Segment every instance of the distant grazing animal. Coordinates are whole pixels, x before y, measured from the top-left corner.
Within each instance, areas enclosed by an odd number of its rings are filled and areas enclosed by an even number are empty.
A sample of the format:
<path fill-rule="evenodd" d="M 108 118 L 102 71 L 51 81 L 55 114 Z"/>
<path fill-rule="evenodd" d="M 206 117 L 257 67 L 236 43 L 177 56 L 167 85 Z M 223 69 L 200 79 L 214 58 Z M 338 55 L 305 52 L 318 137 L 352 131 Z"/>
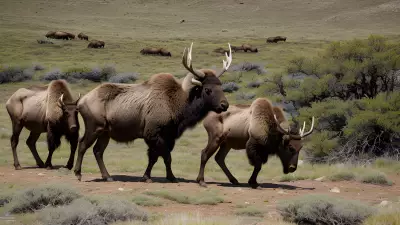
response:
<path fill-rule="evenodd" d="M 91 40 L 87 47 L 90 48 L 104 48 L 105 44 L 105 42 L 104 41 L 96 40 Z"/>
<path fill-rule="evenodd" d="M 30 131 L 30 135 L 26 142 L 34 157 L 38 166 L 42 168 L 45 167 L 52 169 L 52 155 L 55 149 L 57 149 L 61 142 L 60 140 L 63 134 L 70 143 L 71 151 L 70 157 L 66 166 L 68 169 L 72 169 L 74 161 L 74 157 L 78 142 L 79 134 L 79 129 L 78 112 L 76 106 L 78 100 L 74 101 L 69 88 L 67 82 L 63 80 L 54 80 L 49 85 L 37 87 L 20 88 L 10 97 L 6 103 L 6 108 L 11 120 L 13 133 L 11 139 L 11 145 L 14 161 L 14 166 L 17 170 L 21 169 L 16 150 L 19 140 L 19 136 L 21 131 L 24 127 Z M 49 153 L 45 164 L 39 156 L 36 149 L 36 143 L 41 134 L 47 131 L 47 141 Z"/>
<path fill-rule="evenodd" d="M 51 31 L 49 31 L 45 36 L 48 38 L 57 39 L 61 39 L 66 40 L 73 39 L 75 38 L 75 34 L 74 36 L 73 34 L 61 31 L 55 31 L 57 32 Z"/>
<path fill-rule="evenodd" d="M 78 38 L 82 40 L 88 40 L 89 39 L 87 35 L 86 35 L 81 32 L 81 33 L 78 34 Z"/>
<path fill-rule="evenodd" d="M 163 48 L 151 48 L 147 47 L 143 49 L 139 52 L 144 55 L 148 54 L 157 55 L 166 56 L 170 56 L 170 57 L 172 56 L 170 52 Z"/>
<path fill-rule="evenodd" d="M 274 37 L 268 37 L 267 39 L 267 43 L 276 43 L 280 41 L 284 41 L 285 42 L 287 38 L 288 37 L 280 36 L 276 36 Z"/>
<path fill-rule="evenodd" d="M 53 42 L 45 40 L 38 40 L 36 41 L 40 44 L 53 44 Z"/>
<path fill-rule="evenodd" d="M 304 134 L 305 122 L 301 130 L 291 130 L 281 108 L 272 106 L 271 102 L 266 98 L 258 98 L 250 105 L 241 105 L 231 106 L 228 111 L 220 114 L 210 112 L 204 120 L 203 124 L 208 134 L 208 144 L 202 151 L 200 168 L 197 180 L 201 186 L 206 186 L 204 179 L 204 172 L 205 166 L 209 158 L 218 150 L 215 159 L 232 184 L 240 184 L 230 172 L 226 166 L 225 159 L 228 153 L 232 148 L 236 150 L 245 149 L 249 160 L 250 164 L 254 166 L 254 170 L 248 182 L 252 188 L 258 187 L 257 178 L 259 172 L 263 164 L 267 162 L 269 155 L 276 154 L 281 160 L 284 174 L 291 173 L 295 171 L 297 167 L 299 152 L 302 147 L 301 139 L 313 133 L 314 117 L 312 119 L 311 129 Z M 288 130 L 282 127 L 290 128 Z"/>
<path fill-rule="evenodd" d="M 248 44 L 243 44 L 240 46 L 232 46 L 232 50 L 234 50 L 234 52 L 242 51 L 247 52 L 247 51 L 254 52 L 258 52 L 258 49 Z"/>
<path fill-rule="evenodd" d="M 213 52 L 224 54 L 228 54 L 226 55 L 229 56 L 230 51 L 220 47 L 215 49 L 214 48 Z M 232 51 L 233 50 L 233 46 L 231 46 Z"/>
<path fill-rule="evenodd" d="M 110 138 L 118 142 L 131 142 L 139 138 L 144 140 L 148 147 L 148 165 L 143 177 L 143 181 L 151 182 L 151 171 L 160 156 L 163 158 L 166 169 L 166 177 L 169 181 L 177 182 L 171 168 L 171 152 L 174 148 L 175 142 L 187 128 L 192 128 L 211 111 L 218 113 L 228 110 L 229 104 L 223 92 L 219 77 L 227 71 L 232 61 L 232 56 L 223 61 L 223 70 L 218 73 L 209 69 L 203 69 L 197 70 L 192 67 L 191 61 L 192 43 L 188 51 L 185 47 L 182 62 L 185 68 L 190 72 L 181 80 L 177 80 L 172 74 L 164 73 L 152 75 L 149 80 L 139 84 L 116 84 L 106 83 L 100 85 L 85 95 L 78 103 L 78 109 L 85 123 L 85 132 L 79 143 L 77 160 L 74 171 L 77 178 L 81 181 L 81 169 L 83 157 L 87 149 L 97 140 L 94 146 L 93 151 L 101 172 L 102 178 L 108 181 L 112 180 L 103 162 L 103 154 L 109 142 Z"/>

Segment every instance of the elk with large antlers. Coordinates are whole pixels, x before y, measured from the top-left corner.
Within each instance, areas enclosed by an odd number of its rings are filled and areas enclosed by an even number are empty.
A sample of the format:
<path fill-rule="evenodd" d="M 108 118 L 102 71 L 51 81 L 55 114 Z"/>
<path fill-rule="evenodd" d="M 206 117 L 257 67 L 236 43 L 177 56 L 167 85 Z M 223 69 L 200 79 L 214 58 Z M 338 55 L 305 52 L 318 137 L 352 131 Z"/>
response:
<path fill-rule="evenodd" d="M 227 110 L 229 106 L 228 102 L 223 92 L 219 78 L 229 67 L 232 61 L 232 55 L 227 56 L 227 61 L 223 61 L 223 70 L 219 73 L 209 69 L 203 69 L 197 70 L 192 67 L 192 44 L 189 49 L 185 48 L 182 63 L 189 72 L 180 82 L 172 74 L 164 73 L 152 75 L 149 80 L 139 84 L 116 84 L 106 83 L 100 85 L 82 97 L 78 104 L 78 109 L 85 123 L 85 133 L 79 143 L 77 160 L 75 167 L 75 174 L 80 181 L 81 177 L 81 169 L 83 157 L 87 149 L 96 142 L 93 151 L 103 178 L 108 181 L 113 180 L 107 171 L 103 159 L 103 153 L 109 142 L 110 138 L 118 142 L 131 142 L 139 138 L 144 139 L 148 147 L 148 165 L 143 177 L 144 181 L 151 182 L 151 171 L 160 156 L 163 158 L 166 169 L 166 178 L 171 181 L 177 181 L 171 169 L 171 152 L 174 148 L 175 142 L 187 128 L 193 127 L 211 111 L 218 114 Z"/>
<path fill-rule="evenodd" d="M 201 186 L 206 186 L 204 179 L 204 168 L 209 158 L 218 150 L 215 159 L 232 184 L 240 184 L 237 180 L 229 171 L 225 163 L 225 159 L 228 153 L 232 148 L 236 150 L 246 149 L 247 154 L 250 164 L 254 166 L 254 170 L 248 182 L 252 188 L 258 187 L 257 178 L 263 164 L 267 162 L 269 155 L 277 154 L 280 159 L 283 167 L 284 174 L 296 172 L 299 152 L 302 147 L 302 139 L 311 134 L 314 128 L 314 117 L 312 117 L 312 122 L 311 129 L 305 133 L 305 121 L 301 130 L 291 130 L 281 108 L 272 106 L 271 102 L 265 98 L 258 98 L 250 105 L 236 105 L 232 106 L 225 112 L 218 114 L 210 112 L 204 120 L 203 124 L 208 134 L 208 143 L 206 147 L 202 152 L 200 168 L 197 180 Z"/>

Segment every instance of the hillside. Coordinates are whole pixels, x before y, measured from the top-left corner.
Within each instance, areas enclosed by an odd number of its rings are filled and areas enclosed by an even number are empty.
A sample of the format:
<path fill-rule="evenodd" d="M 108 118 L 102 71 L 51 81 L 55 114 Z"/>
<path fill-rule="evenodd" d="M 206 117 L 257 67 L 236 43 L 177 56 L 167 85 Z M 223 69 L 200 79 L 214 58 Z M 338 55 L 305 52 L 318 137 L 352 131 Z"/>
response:
<path fill-rule="evenodd" d="M 275 35 L 285 35 L 292 39 L 345 39 L 359 37 L 365 37 L 372 33 L 388 35 L 400 33 L 400 1 L 380 0 L 324 0 L 308 0 L 304 1 L 286 0 L 235 0 L 215 1 L 207 0 L 203 1 L 189 0 L 155 0 L 151 1 L 137 0 L 90 0 L 86 1 L 68 0 L 62 1 L 58 0 L 52 1 L 38 0 L 24 1 L 2 0 L 0 4 L 0 25 L 2 32 L 16 30 L 31 32 L 37 35 L 42 35 L 49 30 L 69 30 L 73 32 L 84 31 L 88 33 L 96 33 L 102 37 L 160 38 L 182 38 L 250 37 L 257 38 Z M 185 23 L 179 23 L 183 18 Z"/>

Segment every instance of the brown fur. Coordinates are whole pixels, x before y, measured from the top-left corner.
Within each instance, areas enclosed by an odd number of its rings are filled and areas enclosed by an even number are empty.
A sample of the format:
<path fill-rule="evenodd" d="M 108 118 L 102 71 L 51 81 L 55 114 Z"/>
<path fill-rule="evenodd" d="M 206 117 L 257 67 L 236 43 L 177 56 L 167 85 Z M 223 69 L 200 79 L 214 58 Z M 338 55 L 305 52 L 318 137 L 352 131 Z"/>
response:
<path fill-rule="evenodd" d="M 248 51 L 251 52 L 258 52 L 258 49 L 249 44 L 243 44 L 240 46 L 232 46 L 232 50 L 235 52 L 241 51 L 248 52 Z"/>
<path fill-rule="evenodd" d="M 105 44 L 105 42 L 104 41 L 96 40 L 91 40 L 87 47 L 90 48 L 104 48 Z"/>
<path fill-rule="evenodd" d="M 163 73 L 153 75 L 146 81 L 140 84 L 102 84 L 85 95 L 78 103 L 78 109 L 85 122 L 85 133 L 79 144 L 79 149 L 75 169 L 76 176 L 81 180 L 81 168 L 84 152 L 96 141 L 93 150 L 103 178 L 108 180 L 112 180 L 103 162 L 103 153 L 106 148 L 110 138 L 118 142 L 131 142 L 138 138 L 144 139 L 149 148 L 148 150 L 149 164 L 143 177 L 144 181 L 151 181 L 151 170 L 158 157 L 163 157 L 166 166 L 167 180 L 175 181 L 171 168 L 171 157 L 170 153 L 174 148 L 175 140 L 179 138 L 186 129 L 194 126 L 207 115 L 208 111 L 213 110 L 219 113 L 227 109 L 221 108 L 227 101 L 222 90 L 220 81 L 213 70 L 201 69 L 205 76 L 202 81 L 202 86 L 195 86 L 190 82 L 194 76 L 190 73 L 180 81 L 171 74 Z M 209 97 L 208 90 L 213 90 Z"/>
<path fill-rule="evenodd" d="M 39 167 L 52 167 L 51 161 L 53 152 L 60 144 L 60 138 L 64 135 L 71 145 L 71 153 L 66 167 L 70 169 L 72 168 L 79 135 L 79 125 L 76 107 L 76 102 L 73 101 L 67 82 L 63 80 L 55 80 L 44 86 L 33 86 L 26 88 L 20 88 L 9 98 L 6 104 L 7 111 L 12 122 L 13 132 L 11 139 L 11 145 L 13 153 L 15 169 L 21 169 L 17 155 L 16 150 L 19 140 L 19 136 L 21 131 L 24 127 L 30 131 L 29 137 L 26 143 L 30 149 Z M 43 132 L 47 132 L 47 138 L 49 154 L 45 164 L 40 158 L 36 149 L 36 142 Z M 63 93 L 63 101 L 60 101 L 60 97 Z"/>
<path fill-rule="evenodd" d="M 267 162 L 269 154 L 277 154 L 281 160 L 284 169 L 284 173 L 293 172 L 288 169 L 293 165 L 297 166 L 298 152 L 301 148 L 301 140 L 297 140 L 289 139 L 288 135 L 282 133 L 277 129 L 277 125 L 274 118 L 274 113 L 281 127 L 288 127 L 288 122 L 284 115 L 282 108 L 273 106 L 269 99 L 265 98 L 258 98 L 249 105 L 235 105 L 230 107 L 227 112 L 219 114 L 210 112 L 204 120 L 203 124 L 208 134 L 208 143 L 202 152 L 199 174 L 197 180 L 201 185 L 205 186 L 204 177 L 204 172 L 205 166 L 208 160 L 214 153 L 218 151 L 215 157 L 216 161 L 229 179 L 231 183 L 238 184 L 237 180 L 230 172 L 225 164 L 225 158 L 231 149 L 239 150 L 245 148 L 250 164 L 254 166 L 253 174 L 249 180 L 249 185 L 254 188 L 258 186 L 256 179 L 262 165 Z M 291 150 L 296 148 L 296 152 Z"/>
<path fill-rule="evenodd" d="M 287 39 L 287 37 L 281 36 L 276 36 L 274 37 L 268 37 L 267 39 L 267 43 L 278 43 L 280 41 L 284 41 L 284 43 Z"/>
<path fill-rule="evenodd" d="M 82 40 L 88 40 L 89 38 L 89 37 L 81 32 L 81 33 L 78 34 L 78 38 Z"/>
<path fill-rule="evenodd" d="M 143 49 L 139 52 L 144 55 L 149 54 L 155 55 L 168 56 L 172 56 L 171 53 L 167 50 L 163 48 L 151 48 L 147 47 Z"/>
<path fill-rule="evenodd" d="M 55 31 L 49 31 L 45 36 L 48 38 L 58 39 L 62 39 L 67 40 L 76 38 L 74 37 L 76 36 L 72 34 L 67 32 L 59 31 L 53 32 Z"/>

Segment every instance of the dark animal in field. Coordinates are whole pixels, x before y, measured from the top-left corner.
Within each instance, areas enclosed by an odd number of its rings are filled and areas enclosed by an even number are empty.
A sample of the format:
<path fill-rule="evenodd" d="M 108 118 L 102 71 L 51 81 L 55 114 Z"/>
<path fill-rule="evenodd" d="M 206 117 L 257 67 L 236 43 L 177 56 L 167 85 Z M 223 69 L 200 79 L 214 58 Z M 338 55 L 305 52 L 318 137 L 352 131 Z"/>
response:
<path fill-rule="evenodd" d="M 144 55 L 150 54 L 153 55 L 170 56 L 170 57 L 172 56 L 170 52 L 167 50 L 163 48 L 152 48 L 148 47 L 143 49 L 139 52 Z"/>
<path fill-rule="evenodd" d="M 179 22 L 182 23 L 186 21 L 183 19 Z"/>
<path fill-rule="evenodd" d="M 218 73 L 209 69 L 203 69 L 197 70 L 192 67 L 191 60 L 192 44 L 189 49 L 185 48 L 182 61 L 183 65 L 190 73 L 180 80 L 168 73 L 153 74 L 150 79 L 140 84 L 116 84 L 106 83 L 100 85 L 82 97 L 78 104 L 78 109 L 85 123 L 85 132 L 79 143 L 77 160 L 74 171 L 77 178 L 81 180 L 81 169 L 83 157 L 87 149 L 95 143 L 93 151 L 103 178 L 108 181 L 112 180 L 103 162 L 103 154 L 109 142 L 110 138 L 118 142 L 131 142 L 139 138 L 144 140 L 148 147 L 148 165 L 143 177 L 144 181 L 151 182 L 151 171 L 160 156 L 163 158 L 166 169 L 166 178 L 174 183 L 176 179 L 171 168 L 171 152 L 174 148 L 175 142 L 187 128 L 192 128 L 211 111 L 218 113 L 228 110 L 229 104 L 223 92 L 219 77 L 227 71 L 232 61 L 232 57 L 227 57 L 227 61 L 223 60 L 223 70 Z"/>
<path fill-rule="evenodd" d="M 204 172 L 205 166 L 209 158 L 218 150 L 215 159 L 232 184 L 240 184 L 230 172 L 226 166 L 225 159 L 231 148 L 236 150 L 245 149 L 249 160 L 250 164 L 254 166 L 254 170 L 248 182 L 252 188 L 258 187 L 257 178 L 259 172 L 263 164 L 267 162 L 269 155 L 277 154 L 282 163 L 283 171 L 285 174 L 294 172 L 297 168 L 299 152 L 302 147 L 302 139 L 313 132 L 314 116 L 312 119 L 311 129 L 304 134 L 305 122 L 302 129 L 298 130 L 291 130 L 287 120 L 285 118 L 282 109 L 278 107 L 273 107 L 270 101 L 266 98 L 258 98 L 250 105 L 241 105 L 231 106 L 227 111 L 220 114 L 210 112 L 204 120 L 203 124 L 208 134 L 208 144 L 202 151 L 200 168 L 197 180 L 201 186 L 206 186 L 204 179 Z"/>
<path fill-rule="evenodd" d="M 104 41 L 96 40 L 91 40 L 87 47 L 90 48 L 104 48 L 105 44 L 105 42 Z"/>
<path fill-rule="evenodd" d="M 276 43 L 280 41 L 284 41 L 285 42 L 287 38 L 288 37 L 280 36 L 276 36 L 274 37 L 268 37 L 267 39 L 267 43 Z"/>
<path fill-rule="evenodd" d="M 45 40 L 38 40 L 36 41 L 40 44 L 55 44 L 53 42 Z"/>
<path fill-rule="evenodd" d="M 56 39 L 60 39 L 67 40 L 74 39 L 75 37 L 76 36 L 72 34 L 67 32 L 59 31 L 53 32 L 55 31 L 49 31 L 45 36 L 48 38 Z"/>
<path fill-rule="evenodd" d="M 227 50 L 223 48 L 220 47 L 215 49 L 214 48 L 213 52 L 224 54 L 227 54 L 227 56 L 231 56 L 228 54 L 230 54 L 230 50 Z M 233 50 L 233 46 L 231 46 L 231 50 Z"/>
<path fill-rule="evenodd" d="M 248 52 L 248 51 L 251 52 L 258 52 L 258 49 L 248 44 L 243 44 L 240 46 L 232 46 L 232 50 L 235 52 L 241 51 Z"/>
<path fill-rule="evenodd" d="M 87 35 L 86 35 L 81 32 L 81 33 L 78 34 L 78 38 L 82 40 L 88 40 L 89 39 Z"/>
<path fill-rule="evenodd" d="M 71 154 L 66 167 L 72 169 L 74 161 L 74 157 L 78 142 L 79 134 L 78 112 L 76 106 L 78 100 L 74 101 L 69 88 L 67 82 L 63 80 L 56 80 L 45 86 L 24 88 L 19 89 L 6 101 L 6 108 L 11 120 L 13 133 L 11 139 L 11 146 L 13 154 L 15 170 L 21 169 L 16 150 L 19 140 L 19 136 L 21 131 L 24 127 L 31 132 L 26 142 L 34 157 L 38 166 L 42 167 L 52 168 L 52 153 L 58 148 L 61 143 L 61 137 L 65 135 L 65 137 L 70 143 Z M 41 159 L 36 150 L 36 143 L 40 135 L 45 132 L 47 133 L 47 141 L 49 153 L 45 164 Z"/>

